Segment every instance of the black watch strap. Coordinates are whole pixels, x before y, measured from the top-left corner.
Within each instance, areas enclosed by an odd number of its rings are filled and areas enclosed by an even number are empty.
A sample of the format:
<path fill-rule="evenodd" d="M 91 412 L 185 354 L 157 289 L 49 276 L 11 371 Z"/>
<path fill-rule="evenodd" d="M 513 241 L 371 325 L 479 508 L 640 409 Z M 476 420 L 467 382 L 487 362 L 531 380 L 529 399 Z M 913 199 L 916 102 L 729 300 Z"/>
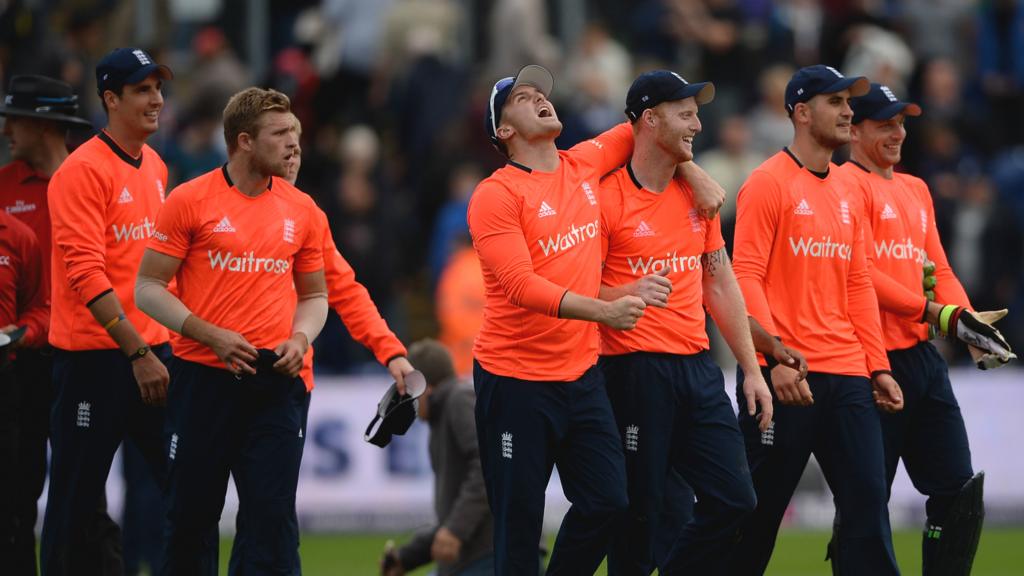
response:
<path fill-rule="evenodd" d="M 141 347 L 127 357 L 130 362 L 134 362 L 142 358 L 148 354 L 151 350 L 150 346 L 146 345 Z"/>

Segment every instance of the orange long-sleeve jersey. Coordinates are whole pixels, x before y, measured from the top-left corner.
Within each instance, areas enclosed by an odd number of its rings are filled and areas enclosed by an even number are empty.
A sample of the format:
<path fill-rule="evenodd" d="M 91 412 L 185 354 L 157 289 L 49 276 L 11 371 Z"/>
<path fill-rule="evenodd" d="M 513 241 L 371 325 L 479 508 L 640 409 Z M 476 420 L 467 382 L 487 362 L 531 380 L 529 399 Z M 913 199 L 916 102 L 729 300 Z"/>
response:
<path fill-rule="evenodd" d="M 560 302 L 567 291 L 594 298 L 598 296 L 601 275 L 600 234 L 600 213 L 596 191 L 601 177 L 625 162 L 632 150 L 632 128 L 623 124 L 559 154 L 560 164 L 554 172 L 540 172 L 512 162 L 482 181 L 475 190 L 468 208 L 468 223 L 483 271 L 486 290 L 483 325 L 474 345 L 474 356 L 484 369 L 496 374 L 521 379 L 541 381 L 574 381 L 596 362 L 599 342 L 598 328 L 594 324 L 557 318 Z"/>
<path fill-rule="evenodd" d="M 0 211 L 0 328 L 10 325 L 25 326 L 27 330 L 21 340 L 22 345 L 35 348 L 44 345 L 47 340 L 47 328 L 49 321 L 48 290 L 43 273 L 41 250 L 34 233 L 26 224 L 9 214 Z"/>
<path fill-rule="evenodd" d="M 703 254 L 716 251 L 725 245 L 718 216 L 709 222 L 699 216 L 693 201 L 693 192 L 685 182 L 674 179 L 665 191 L 657 193 L 642 188 L 628 165 L 601 180 L 601 199 L 603 260 L 602 285 L 618 286 L 633 282 L 646 275 L 667 269 L 673 288 L 666 308 L 648 307 L 634 329 L 627 331 L 616 330 L 604 325 L 600 326 L 602 355 L 624 354 L 636 351 L 693 354 L 710 348 L 705 326 L 706 315 L 703 305 L 703 273 L 701 258 Z"/>
<path fill-rule="evenodd" d="M 273 349 L 291 336 L 296 299 L 294 273 L 310 273 L 323 270 L 322 238 L 317 235 L 316 214 L 318 210 L 311 198 L 278 177 L 272 178 L 269 189 L 254 197 L 243 194 L 232 183 L 225 166 L 209 172 L 179 186 L 169 195 L 166 206 L 157 219 L 156 228 L 149 245 L 152 250 L 182 260 L 176 275 L 176 292 L 184 305 L 197 316 L 217 326 L 237 332 L 255 347 Z M 185 360 L 223 369 L 224 365 L 208 346 L 175 332 L 170 340 L 174 354 Z M 307 390 L 313 383 L 306 381 Z"/>
<path fill-rule="evenodd" d="M 822 178 L 810 172 L 786 149 L 767 160 L 752 173 L 738 193 L 734 269 L 750 314 L 770 333 L 781 337 L 783 342 L 804 354 L 811 371 L 847 375 L 866 376 L 871 372 L 890 369 L 882 339 L 877 301 L 868 270 L 863 239 L 862 195 L 834 173 L 838 166 L 830 165 L 829 173 Z"/>
<path fill-rule="evenodd" d="M 140 311 L 134 301 L 135 278 L 148 240 L 155 231 L 156 218 L 164 202 L 167 168 L 155 151 L 145 145 L 139 158 L 131 157 L 104 131 L 77 148 L 62 164 L 50 181 L 48 195 L 53 234 L 51 269 L 51 316 L 49 340 L 53 346 L 68 350 L 117 349 L 117 345 L 86 307 L 95 300 L 111 291 L 116 294 L 128 318 L 145 342 L 152 345 L 168 341 L 168 330 Z"/>
<path fill-rule="evenodd" d="M 891 180 L 873 173 L 855 162 L 847 162 L 836 171 L 862 193 L 866 215 L 864 229 L 865 243 L 871 276 L 881 310 L 881 320 L 887 350 L 906 349 L 928 339 L 928 325 L 922 322 L 926 301 L 922 284 L 924 263 L 927 258 L 935 263 L 936 299 L 940 302 L 971 308 L 967 294 L 949 264 L 936 227 L 932 200 L 926 184 L 918 178 L 896 172 Z"/>
<path fill-rule="evenodd" d="M 329 306 L 336 311 L 351 336 L 362 345 L 372 351 L 377 361 L 384 365 L 394 358 L 407 355 L 406 348 L 390 329 L 378 310 L 365 287 L 357 281 L 355 272 L 336 247 L 326 216 L 323 211 L 317 208 L 316 223 L 316 234 L 322 239 L 324 262 L 324 270 L 328 293 Z M 313 376 L 313 350 L 311 346 L 304 357 L 302 377 L 312 388 Z"/>

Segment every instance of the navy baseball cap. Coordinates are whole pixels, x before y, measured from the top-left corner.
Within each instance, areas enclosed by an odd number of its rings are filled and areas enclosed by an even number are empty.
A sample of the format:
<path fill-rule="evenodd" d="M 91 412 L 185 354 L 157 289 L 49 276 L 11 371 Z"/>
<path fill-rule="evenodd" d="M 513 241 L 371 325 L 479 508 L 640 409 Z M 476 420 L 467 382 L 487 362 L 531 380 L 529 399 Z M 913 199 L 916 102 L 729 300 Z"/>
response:
<path fill-rule="evenodd" d="M 654 107 L 662 103 L 694 97 L 698 105 L 703 105 L 712 101 L 715 95 L 715 86 L 710 82 L 688 83 L 683 77 L 674 72 L 666 70 L 655 70 L 641 74 L 635 79 L 627 93 L 625 113 L 630 120 L 634 121 L 638 119 L 644 110 Z"/>
<path fill-rule="evenodd" d="M 496 134 L 497 128 L 501 120 L 502 109 L 508 97 L 513 89 L 522 85 L 531 85 L 547 97 L 551 92 L 554 80 L 550 71 L 539 65 L 528 65 L 520 69 L 516 76 L 503 78 L 495 83 L 490 94 L 486 119 L 486 131 L 493 144 L 497 145 L 499 141 Z"/>
<path fill-rule="evenodd" d="M 399 395 L 397 388 L 397 382 L 392 384 L 380 400 L 376 413 L 364 433 L 364 440 L 380 447 L 386 447 L 390 442 L 393 435 L 404 435 L 415 421 L 417 410 L 417 402 L 426 389 L 427 385 L 424 375 L 417 370 L 403 376 L 407 394 Z"/>
<path fill-rule="evenodd" d="M 854 113 L 852 123 L 857 124 L 866 119 L 881 121 L 888 120 L 901 113 L 908 116 L 920 116 L 923 110 L 915 103 L 900 101 L 888 86 L 877 83 L 871 83 L 869 91 L 865 95 L 851 99 L 850 105 Z"/>
<path fill-rule="evenodd" d="M 164 65 L 157 64 L 149 54 L 139 48 L 117 48 L 105 56 L 98 64 L 96 68 L 97 91 L 101 99 L 105 90 L 117 91 L 127 84 L 134 84 L 142 81 L 154 73 L 158 73 L 162 79 L 167 80 L 174 78 L 170 68 Z"/>
<path fill-rule="evenodd" d="M 845 90 L 849 90 L 852 97 L 862 96 L 868 92 L 870 82 L 864 77 L 846 77 L 833 67 L 822 65 L 815 65 L 802 68 L 795 73 L 787 85 L 785 93 L 785 106 L 788 113 L 792 114 L 796 104 L 806 102 L 815 96 L 821 94 L 831 94 Z"/>

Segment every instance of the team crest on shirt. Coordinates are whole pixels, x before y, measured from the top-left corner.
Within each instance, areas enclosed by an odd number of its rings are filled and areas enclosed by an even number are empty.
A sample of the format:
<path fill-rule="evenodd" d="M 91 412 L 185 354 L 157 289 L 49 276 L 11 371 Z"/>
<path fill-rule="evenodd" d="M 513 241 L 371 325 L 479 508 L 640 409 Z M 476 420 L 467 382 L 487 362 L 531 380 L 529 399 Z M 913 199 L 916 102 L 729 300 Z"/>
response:
<path fill-rule="evenodd" d="M 880 220 L 886 220 L 897 219 L 897 215 L 893 208 L 890 205 L 886 203 L 883 208 L 880 214 Z"/>
<path fill-rule="evenodd" d="M 291 219 L 284 219 L 283 224 L 283 241 L 290 243 L 295 243 L 295 221 Z"/>
<path fill-rule="evenodd" d="M 635 230 L 633 234 L 633 238 L 652 237 L 656 235 L 654 230 L 642 219 L 639 224 Z"/>
<path fill-rule="evenodd" d="M 923 208 L 919 210 L 920 216 L 921 227 L 922 233 L 927 233 L 928 219 L 927 211 Z"/>
<path fill-rule="evenodd" d="M 698 233 L 702 231 L 700 219 L 698 212 L 695 208 L 691 208 L 688 212 L 688 219 L 690 224 L 691 232 Z"/>
<path fill-rule="evenodd" d="M 842 223 L 846 224 L 850 224 L 850 216 L 849 205 L 846 200 L 840 200 L 840 211 L 841 219 Z"/>
<path fill-rule="evenodd" d="M 165 202 L 165 190 L 163 182 L 159 179 L 156 179 L 155 184 L 156 182 L 156 188 L 158 192 L 158 196 L 162 204 Z"/>
<path fill-rule="evenodd" d="M 794 211 L 794 214 L 799 215 L 803 215 L 807 216 L 815 214 L 804 197 L 800 202 Z"/>
<path fill-rule="evenodd" d="M 593 206 L 597 204 L 596 198 L 589 183 L 583 182 L 581 186 L 587 198 L 589 203 Z"/>

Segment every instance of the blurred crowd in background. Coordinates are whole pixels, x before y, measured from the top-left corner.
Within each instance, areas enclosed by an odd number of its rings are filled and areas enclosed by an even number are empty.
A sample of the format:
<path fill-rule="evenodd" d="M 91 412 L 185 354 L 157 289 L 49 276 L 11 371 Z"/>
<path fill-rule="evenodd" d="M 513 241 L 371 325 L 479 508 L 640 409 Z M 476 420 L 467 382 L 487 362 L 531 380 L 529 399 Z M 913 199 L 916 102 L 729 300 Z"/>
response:
<path fill-rule="evenodd" d="M 462 371 L 469 369 L 471 346 L 483 306 L 479 266 L 469 243 L 464 213 L 476 183 L 504 162 L 483 135 L 483 119 L 490 85 L 527 63 L 544 64 L 556 74 L 553 102 L 565 127 L 558 145 L 565 148 L 623 121 L 625 93 L 636 73 L 666 67 L 693 81 L 714 81 L 717 98 L 700 112 L 704 132 L 696 140 L 697 161 L 728 190 L 722 229 L 731 241 L 736 192 L 752 169 L 791 140 L 792 128 L 783 107 L 783 89 L 796 67 L 824 62 L 849 75 L 863 75 L 922 105 L 924 116 L 909 120 L 902 170 L 923 177 L 932 189 L 939 229 L 951 262 L 977 309 L 1011 308 L 999 326 L 1016 350 L 1024 349 L 1024 0 L 416 0 L 0 0 L 0 86 L 14 74 L 37 73 L 61 78 L 76 87 L 86 116 L 98 127 L 105 123 L 95 89 L 94 64 L 110 48 L 138 44 L 173 69 L 177 77 L 167 84 L 160 131 L 149 141 L 170 166 L 172 187 L 227 161 L 219 115 L 230 94 L 255 83 L 288 93 L 302 125 L 303 165 L 297 184 L 327 212 L 339 248 L 403 341 L 438 335 L 453 349 Z M 371 355 L 350 339 L 334 315 L 317 343 L 319 371 L 349 374 L 376 369 Z"/>

